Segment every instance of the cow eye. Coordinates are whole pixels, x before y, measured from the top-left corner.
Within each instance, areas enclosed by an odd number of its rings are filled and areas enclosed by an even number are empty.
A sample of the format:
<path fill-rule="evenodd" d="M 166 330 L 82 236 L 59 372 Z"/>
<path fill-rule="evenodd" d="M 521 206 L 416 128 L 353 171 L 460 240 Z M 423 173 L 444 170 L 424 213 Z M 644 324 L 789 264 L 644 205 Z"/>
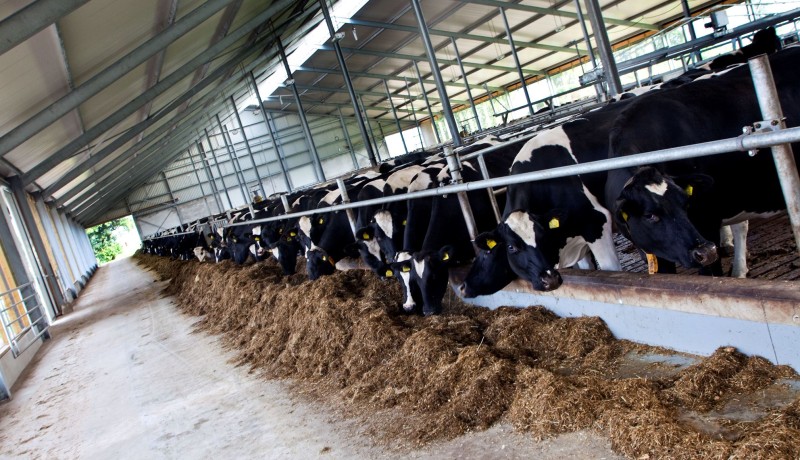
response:
<path fill-rule="evenodd" d="M 643 217 L 646 220 L 651 223 L 656 223 L 660 221 L 660 217 L 654 214 L 644 214 Z"/>
<path fill-rule="evenodd" d="M 519 250 L 513 245 L 508 245 L 507 249 L 509 254 L 515 254 L 519 252 Z"/>

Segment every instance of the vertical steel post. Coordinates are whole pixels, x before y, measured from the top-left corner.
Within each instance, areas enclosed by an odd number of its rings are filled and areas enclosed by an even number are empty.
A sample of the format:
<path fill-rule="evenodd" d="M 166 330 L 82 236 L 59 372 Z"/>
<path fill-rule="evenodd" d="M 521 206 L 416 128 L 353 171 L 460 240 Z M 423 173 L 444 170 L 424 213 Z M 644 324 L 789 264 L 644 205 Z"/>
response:
<path fill-rule="evenodd" d="M 246 150 L 253 166 L 254 172 L 257 179 L 262 196 L 266 198 L 267 194 L 262 181 L 254 155 L 245 131 L 244 127 L 237 109 L 234 97 L 230 96 L 229 100 L 233 109 L 233 113 L 242 136 Z M 268 175 L 269 177 L 269 170 Z"/>
<path fill-rule="evenodd" d="M 477 236 L 477 227 L 468 197 L 467 192 L 458 192 L 457 195 L 467 229 L 471 240 L 474 241 Z M 461 165 L 459 159 L 455 154 L 452 146 L 446 145 L 444 148 L 444 155 L 447 162 L 449 172 L 453 183 L 462 183 L 463 181 L 461 174 Z"/>
<path fill-rule="evenodd" d="M 395 122 L 403 145 L 404 151 L 407 155 L 409 152 L 403 135 L 402 128 L 393 103 L 387 81 L 384 78 L 383 83 L 387 95 L 387 99 L 390 105 Z"/>
<path fill-rule="evenodd" d="M 592 70 L 597 69 L 597 62 L 586 24 L 581 5 L 580 0 L 574 0 L 578 21 L 581 27 L 584 42 L 587 49 L 592 66 Z M 599 83 L 594 84 L 598 102 L 604 99 L 606 95 L 603 85 Z M 578 56 L 579 60 L 580 56 Z"/>
<path fill-rule="evenodd" d="M 200 190 L 203 195 L 203 199 L 205 203 L 210 216 L 214 214 L 211 209 L 209 205 L 207 200 L 207 196 L 203 188 L 201 179 L 199 175 L 199 172 L 193 158 L 191 146 L 191 142 L 188 149 L 188 156 L 197 180 Z M 218 207 L 218 211 L 222 211 L 222 205 L 217 194 L 215 192 L 213 185 L 211 187 L 211 195 Z"/>
<path fill-rule="evenodd" d="M 338 187 L 342 198 L 342 203 L 351 203 L 343 179 L 337 178 L 336 181 Z M 355 215 L 353 209 L 345 209 L 350 226 L 353 235 L 355 235 L 357 230 L 356 221 Z"/>
<path fill-rule="evenodd" d="M 482 129 L 478 113 L 476 108 L 475 103 L 469 84 L 467 74 L 463 65 L 459 51 L 454 37 L 449 37 L 454 50 L 456 59 L 462 76 L 463 81 L 465 85 L 468 98 L 478 130 L 478 131 L 482 131 Z"/>
<path fill-rule="evenodd" d="M 681 4 L 683 12 L 683 17 L 686 19 L 691 19 L 691 11 L 687 0 L 681 0 Z M 697 37 L 694 29 L 690 20 L 687 24 L 691 41 L 695 41 Z M 696 62 L 700 61 L 701 59 L 699 51 L 693 51 L 691 54 L 692 59 Z"/>
<path fill-rule="evenodd" d="M 359 164 L 355 152 L 347 127 L 343 114 L 341 110 L 341 107 L 337 107 L 337 110 L 342 128 L 343 132 L 343 136 L 346 142 L 353 164 L 354 171 L 355 170 L 359 169 Z M 369 145 L 369 140 L 366 131 L 362 134 L 362 138 L 366 140 L 366 145 Z M 373 155 L 374 157 L 374 150 Z M 371 151 L 371 145 L 370 148 Z"/>
<path fill-rule="evenodd" d="M 246 185 L 246 181 L 232 142 L 229 142 L 226 129 L 223 124 L 222 124 L 218 114 L 215 114 L 215 118 L 219 127 L 221 136 L 225 145 L 226 151 L 230 158 L 232 168 L 233 168 L 236 179 L 243 194 L 244 203 L 250 202 L 249 195 Z"/>
<path fill-rule="evenodd" d="M 779 178 L 798 251 L 800 254 L 800 180 L 791 145 L 787 143 L 771 147 L 776 170 Z M 761 112 L 765 120 L 780 124 L 780 128 L 785 128 L 785 125 L 776 87 L 773 79 L 769 61 L 766 55 L 761 55 L 748 61 L 753 78 Z"/>
<path fill-rule="evenodd" d="M 339 40 L 335 37 L 335 33 L 326 2 L 326 0 L 320 0 L 321 9 L 332 40 L 334 49 L 343 77 L 347 90 L 353 106 L 355 116 L 361 135 L 364 140 L 369 160 L 372 166 L 377 166 L 377 160 L 371 146 L 368 141 L 366 127 L 359 107 L 358 102 L 339 42 Z"/>
<path fill-rule="evenodd" d="M 382 160 L 380 156 L 378 141 L 375 137 L 371 124 L 369 120 L 369 117 L 365 117 L 366 124 L 369 133 L 374 143 L 375 149 L 374 151 L 378 162 L 381 162 Z M 361 106 L 365 108 L 365 115 L 366 113 L 366 105 L 364 105 L 363 98 L 360 94 L 359 97 L 361 104 Z"/>
<path fill-rule="evenodd" d="M 617 68 L 602 16 L 601 8 L 597 0 L 585 0 L 587 10 L 594 34 L 604 71 L 605 77 L 609 87 L 609 92 L 612 97 L 622 93 L 622 87 Z"/>
<path fill-rule="evenodd" d="M 442 141 L 435 122 L 435 119 L 423 81 L 422 76 L 416 61 L 413 62 L 413 63 L 424 100 L 426 105 L 427 109 L 431 122 L 432 127 L 438 144 L 442 144 Z"/>
<path fill-rule="evenodd" d="M 323 183 L 326 179 L 321 163 L 304 110 L 302 104 L 299 93 L 296 87 L 284 48 L 279 37 L 276 37 L 276 42 L 280 55 L 288 80 L 285 82 L 292 92 L 298 109 L 298 117 L 300 118 L 301 126 L 305 135 L 311 157 L 313 167 L 318 180 Z"/>
<path fill-rule="evenodd" d="M 291 212 L 290 205 L 288 201 L 288 198 L 286 193 L 284 193 L 280 195 L 280 199 L 284 207 L 284 214 L 289 214 L 287 213 Z"/>
<path fill-rule="evenodd" d="M 209 145 L 210 154 L 213 159 L 220 177 L 222 188 L 226 198 L 229 204 L 229 209 L 233 209 L 232 201 L 228 192 L 228 189 L 225 183 L 223 174 L 218 160 L 217 159 L 210 136 L 207 129 L 204 127 L 204 132 Z M 210 164 L 210 159 L 208 161 Z"/>
<path fill-rule="evenodd" d="M 432 43 L 428 31 L 428 27 L 421 8 L 419 0 L 410 0 L 416 16 L 419 28 L 420 36 L 424 44 L 431 69 L 441 101 L 443 112 L 451 133 L 453 145 L 457 147 L 463 145 L 446 90 Z"/>
<path fill-rule="evenodd" d="M 406 87 L 406 92 L 409 99 L 409 104 L 411 108 L 413 119 L 417 130 L 420 143 L 420 147 L 424 150 L 425 146 L 424 147 L 423 137 L 419 122 L 416 113 L 414 105 L 414 99 L 411 94 L 408 80 L 406 77 L 405 81 Z"/>
<path fill-rule="evenodd" d="M 262 114 L 264 122 L 267 128 L 269 136 L 275 150 L 275 155 L 278 163 L 283 175 L 287 192 L 291 192 L 293 188 L 282 153 L 282 150 L 278 144 L 275 134 L 271 125 L 270 118 L 263 106 L 263 102 L 252 70 L 249 74 L 251 83 L 254 89 L 258 103 L 258 111 Z"/>
<path fill-rule="evenodd" d="M 505 29 L 511 52 L 522 88 L 526 99 L 528 111 L 530 116 L 534 115 L 533 106 L 528 91 L 526 82 L 516 50 L 515 42 L 514 42 L 511 30 L 504 8 L 500 7 L 499 10 Z"/>
<path fill-rule="evenodd" d="M 501 217 L 501 212 L 492 188 L 487 188 L 487 190 L 492 208 L 497 221 L 499 224 Z M 480 169 L 483 179 L 490 179 L 490 175 L 485 161 L 484 155 L 479 155 L 477 159 Z"/>
<path fill-rule="evenodd" d="M 176 202 L 177 200 L 171 189 L 166 175 L 164 171 L 161 171 L 161 174 L 164 180 L 165 186 L 171 201 L 174 206 L 175 212 L 177 216 L 179 221 L 179 225 L 182 225 L 184 222 Z"/>

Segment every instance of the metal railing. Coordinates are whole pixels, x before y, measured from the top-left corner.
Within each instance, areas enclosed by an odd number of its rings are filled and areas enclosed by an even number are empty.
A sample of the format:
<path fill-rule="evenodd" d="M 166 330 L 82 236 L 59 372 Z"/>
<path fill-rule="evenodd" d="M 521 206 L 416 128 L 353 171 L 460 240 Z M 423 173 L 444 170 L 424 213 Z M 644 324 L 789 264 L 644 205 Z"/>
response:
<path fill-rule="evenodd" d="M 48 326 L 37 296 L 33 288 L 33 283 L 29 282 L 2 293 L 0 293 L 0 301 L 4 307 L 0 311 L 0 319 L 7 337 L 12 354 L 16 358 L 31 346 L 43 335 L 47 333 Z M 38 312 L 38 318 L 34 320 L 31 315 L 34 312 Z M 23 291 L 27 288 L 31 295 L 25 296 Z M 32 299 L 35 305 L 29 304 Z M 30 333 L 34 334 L 31 338 Z"/>

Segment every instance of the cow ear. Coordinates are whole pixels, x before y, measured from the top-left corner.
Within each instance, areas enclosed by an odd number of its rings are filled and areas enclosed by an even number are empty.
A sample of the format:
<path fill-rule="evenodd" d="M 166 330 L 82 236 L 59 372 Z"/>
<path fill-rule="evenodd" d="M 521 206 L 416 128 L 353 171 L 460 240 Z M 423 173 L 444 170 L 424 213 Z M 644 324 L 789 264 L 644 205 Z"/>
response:
<path fill-rule="evenodd" d="M 399 273 L 409 273 L 412 269 L 410 261 L 403 261 L 401 262 L 393 262 L 390 266 L 396 276 Z"/>
<path fill-rule="evenodd" d="M 450 263 L 454 260 L 454 248 L 450 245 L 446 245 L 439 250 L 438 255 L 439 259 L 443 262 Z"/>
<path fill-rule="evenodd" d="M 502 244 L 502 240 L 496 231 L 482 233 L 476 236 L 474 243 L 480 249 L 486 251 L 490 251 L 498 245 Z"/>
<path fill-rule="evenodd" d="M 356 237 L 358 240 L 365 241 L 369 241 L 375 239 L 375 232 L 373 228 L 369 226 L 367 226 L 357 230 Z"/>
<path fill-rule="evenodd" d="M 390 265 L 384 265 L 378 269 L 378 274 L 381 278 L 386 279 L 395 277 L 395 273 L 393 267 Z"/>
<path fill-rule="evenodd" d="M 685 191 L 690 198 L 698 194 L 704 194 L 713 188 L 714 184 L 714 178 L 706 174 L 695 173 L 674 177 L 673 182 Z"/>

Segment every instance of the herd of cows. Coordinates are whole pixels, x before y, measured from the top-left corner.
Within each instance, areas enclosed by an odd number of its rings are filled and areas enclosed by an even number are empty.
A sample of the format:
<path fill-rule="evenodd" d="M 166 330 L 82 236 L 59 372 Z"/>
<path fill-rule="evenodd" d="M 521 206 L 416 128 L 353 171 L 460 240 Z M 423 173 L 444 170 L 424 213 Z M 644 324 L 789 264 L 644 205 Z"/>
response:
<path fill-rule="evenodd" d="M 336 183 L 290 193 L 284 201 L 276 197 L 227 214 L 224 227 L 213 228 L 214 217 L 187 224 L 143 242 L 143 252 L 176 258 L 218 261 L 231 258 L 237 264 L 274 257 L 286 275 L 294 274 L 298 256 L 304 256 L 309 280 L 333 273 L 344 259 L 359 258 L 380 277 L 399 281 L 405 291 L 403 310 L 426 314 L 439 314 L 449 280 L 449 267 L 472 264 L 459 292 L 466 297 L 493 294 L 517 278 L 542 291 L 557 289 L 563 282 L 558 269 L 575 266 L 586 269 L 621 270 L 611 233 L 617 230 L 635 244 L 646 258 L 657 261 L 660 272 L 674 272 L 676 265 L 701 268 L 703 274 L 722 275 L 719 257 L 720 230 L 728 225 L 741 224 L 758 215 L 780 211 L 785 205 L 771 156 L 767 150 L 753 156 L 741 152 L 513 185 L 494 193 L 503 211 L 500 223 L 495 219 L 489 194 L 484 190 L 466 191 L 479 235 L 471 239 L 456 194 L 404 200 L 357 208 L 354 228 L 345 212 L 325 209 L 344 200 Z M 720 69 L 711 66 L 629 97 L 625 97 L 538 133 L 529 140 L 481 140 L 461 150 L 460 154 L 496 145 L 484 158 L 493 178 L 739 136 L 744 127 L 762 119 L 747 64 Z M 453 182 L 442 152 L 427 152 L 399 158 L 344 180 L 348 201 L 355 202 L 435 188 Z M 770 55 L 770 63 L 788 126 L 796 126 L 800 117 L 800 48 L 788 48 Z M 738 231 L 733 276 L 746 275 L 742 232 Z M 464 182 L 483 179 L 473 160 L 461 161 L 461 174 Z M 757 52 L 754 44 L 741 50 L 738 57 L 745 58 Z M 248 222 L 289 213 L 286 219 L 264 222 Z M 315 210 L 315 214 L 292 218 L 292 213 Z"/>

